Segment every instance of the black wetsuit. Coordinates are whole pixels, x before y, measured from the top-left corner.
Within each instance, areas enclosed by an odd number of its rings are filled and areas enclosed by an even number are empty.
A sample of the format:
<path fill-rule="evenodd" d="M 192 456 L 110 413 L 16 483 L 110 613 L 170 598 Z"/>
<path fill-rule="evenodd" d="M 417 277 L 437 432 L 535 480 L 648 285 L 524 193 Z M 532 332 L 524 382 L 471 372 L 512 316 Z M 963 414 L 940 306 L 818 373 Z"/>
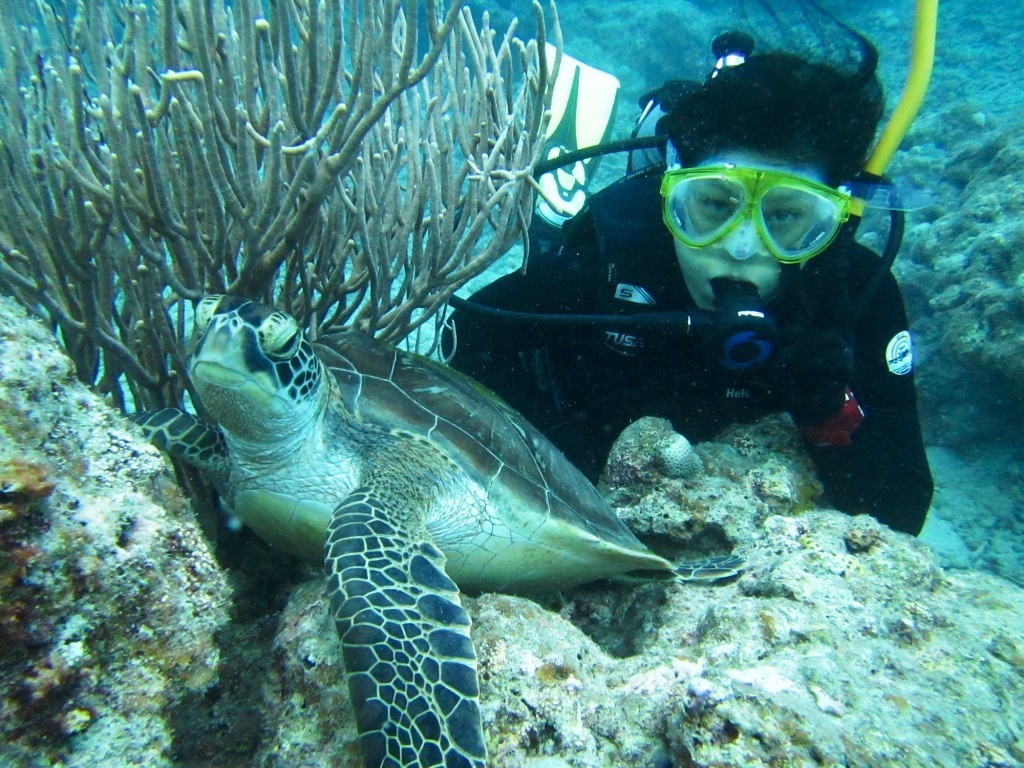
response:
<path fill-rule="evenodd" d="M 783 407 L 770 363 L 737 373 L 721 365 L 715 350 L 681 335 L 640 334 L 608 328 L 555 326 L 538 323 L 506 323 L 463 311 L 455 313 L 456 351 L 450 364 L 491 388 L 534 423 L 592 480 L 596 480 L 620 431 L 643 415 L 668 418 L 676 430 L 695 442 L 713 438 L 726 424 L 751 421 Z M 917 535 L 923 523 L 933 490 L 919 425 L 913 376 L 907 360 L 896 359 L 892 340 L 908 328 L 903 303 L 896 280 L 886 271 L 860 320 L 850 329 L 850 309 L 878 269 L 879 257 L 848 238 L 841 239 L 803 268 L 784 266 L 781 293 L 768 308 L 783 335 L 788 326 L 836 327 L 849 339 L 853 352 L 853 373 L 849 385 L 866 416 L 847 447 L 807 445 L 831 503 L 849 513 L 868 513 L 895 528 Z M 560 245 L 548 248 L 535 241 L 526 274 L 509 274 L 475 294 L 472 301 L 509 310 L 547 313 L 612 314 L 691 309 L 693 304 L 680 273 L 671 236 L 662 223 L 657 174 L 628 178 L 593 196 L 584 211 L 568 224 Z"/>

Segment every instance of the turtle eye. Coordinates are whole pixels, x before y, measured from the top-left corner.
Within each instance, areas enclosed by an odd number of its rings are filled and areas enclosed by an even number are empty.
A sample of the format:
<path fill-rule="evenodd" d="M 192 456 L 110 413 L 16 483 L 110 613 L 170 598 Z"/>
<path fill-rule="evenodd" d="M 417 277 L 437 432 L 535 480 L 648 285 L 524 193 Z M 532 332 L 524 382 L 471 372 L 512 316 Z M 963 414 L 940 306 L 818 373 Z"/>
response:
<path fill-rule="evenodd" d="M 206 331 L 213 317 L 216 313 L 220 303 L 225 296 L 221 294 L 213 294 L 202 299 L 196 306 L 194 320 L 194 333 L 201 334 Z"/>
<path fill-rule="evenodd" d="M 293 318 L 282 312 L 274 312 L 263 321 L 258 332 L 261 347 L 266 354 L 279 358 L 288 358 L 295 354 L 302 339 L 301 330 Z"/>

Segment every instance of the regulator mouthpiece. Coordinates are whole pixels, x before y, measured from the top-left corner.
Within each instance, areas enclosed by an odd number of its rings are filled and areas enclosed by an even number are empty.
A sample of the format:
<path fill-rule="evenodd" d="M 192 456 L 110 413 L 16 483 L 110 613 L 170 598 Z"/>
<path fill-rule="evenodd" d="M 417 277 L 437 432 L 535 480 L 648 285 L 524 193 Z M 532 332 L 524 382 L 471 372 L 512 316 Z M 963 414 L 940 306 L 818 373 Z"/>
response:
<path fill-rule="evenodd" d="M 720 350 L 719 362 L 729 370 L 742 371 L 755 367 L 765 362 L 771 355 L 774 348 L 777 331 L 774 321 L 764 310 L 757 288 L 751 283 L 719 278 L 710 281 L 715 298 L 715 311 L 710 314 L 709 342 Z"/>

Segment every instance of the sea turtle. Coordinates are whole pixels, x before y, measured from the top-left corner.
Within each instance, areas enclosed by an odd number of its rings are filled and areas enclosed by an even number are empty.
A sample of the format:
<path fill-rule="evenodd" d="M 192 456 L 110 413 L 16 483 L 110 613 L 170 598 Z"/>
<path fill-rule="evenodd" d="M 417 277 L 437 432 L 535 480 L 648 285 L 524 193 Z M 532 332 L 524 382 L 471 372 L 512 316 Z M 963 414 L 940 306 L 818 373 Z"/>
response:
<path fill-rule="evenodd" d="M 173 408 L 135 416 L 153 443 L 207 472 L 227 507 L 270 544 L 326 567 L 331 601 L 366 766 L 485 766 L 486 750 L 479 709 L 476 658 L 458 589 L 517 592 L 568 587 L 600 578 L 628 574 L 666 578 L 719 578 L 735 573 L 739 560 L 730 556 L 685 566 L 685 574 L 641 544 L 590 484 L 537 430 L 493 395 L 444 366 L 375 341 L 355 331 L 328 335 L 311 344 L 293 317 L 265 305 L 230 296 L 210 296 L 197 305 L 189 376 L 213 425 Z"/>

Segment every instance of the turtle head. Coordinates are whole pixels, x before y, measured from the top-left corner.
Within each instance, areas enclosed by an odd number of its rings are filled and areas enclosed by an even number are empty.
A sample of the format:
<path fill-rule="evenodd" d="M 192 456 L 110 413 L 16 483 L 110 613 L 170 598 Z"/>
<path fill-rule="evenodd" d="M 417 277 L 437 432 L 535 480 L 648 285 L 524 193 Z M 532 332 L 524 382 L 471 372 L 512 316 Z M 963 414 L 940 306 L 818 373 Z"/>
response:
<path fill-rule="evenodd" d="M 249 439 L 273 438 L 275 442 L 304 430 L 320 411 L 326 395 L 324 369 L 298 323 L 289 315 L 262 304 L 235 297 L 215 295 L 203 299 L 196 308 L 193 348 L 189 364 L 189 376 L 205 408 L 226 433 Z"/>

